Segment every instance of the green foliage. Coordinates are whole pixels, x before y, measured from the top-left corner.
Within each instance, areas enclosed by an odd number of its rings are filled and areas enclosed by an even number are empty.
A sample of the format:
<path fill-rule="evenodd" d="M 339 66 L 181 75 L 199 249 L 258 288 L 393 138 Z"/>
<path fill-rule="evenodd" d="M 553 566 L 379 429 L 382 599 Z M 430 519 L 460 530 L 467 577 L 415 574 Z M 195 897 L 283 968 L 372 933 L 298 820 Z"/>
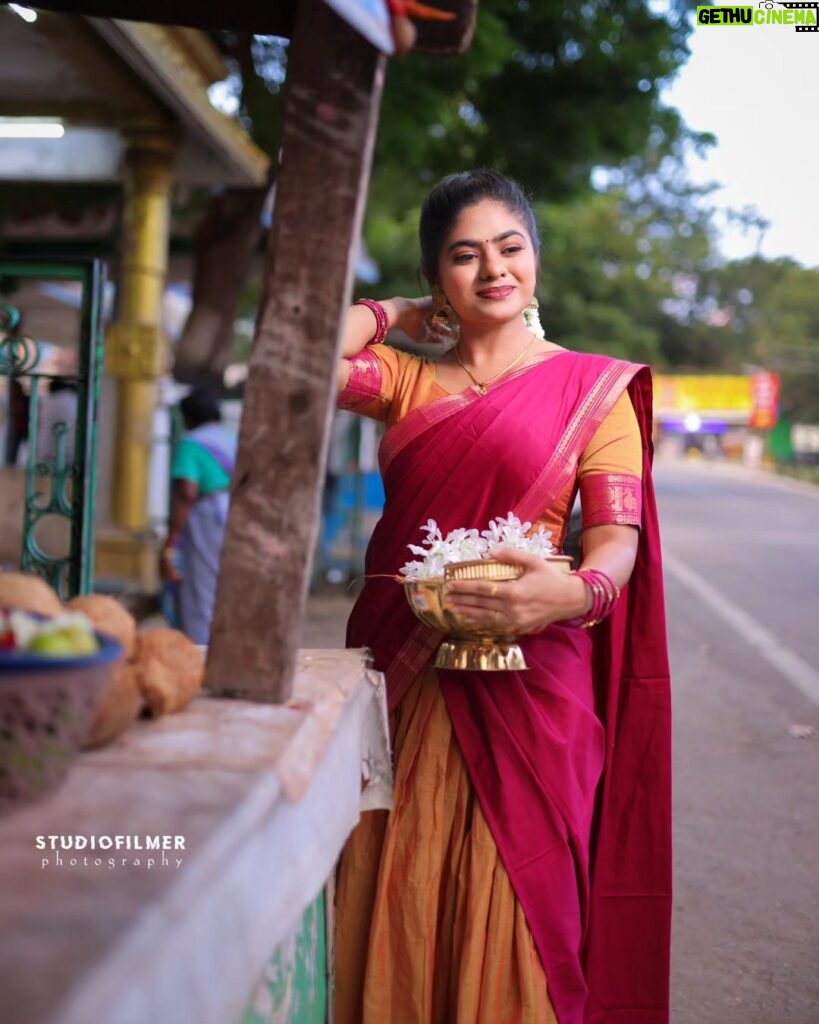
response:
<path fill-rule="evenodd" d="M 791 259 L 768 260 L 757 256 L 717 267 L 701 278 L 698 284 L 699 294 L 721 311 L 725 326 L 711 331 L 733 355 L 734 370 L 751 365 L 780 372 L 782 384 L 782 413 L 794 420 L 819 422 L 819 269 L 806 268 Z"/>
<path fill-rule="evenodd" d="M 541 291 L 545 308 L 541 317 L 549 332 L 559 343 L 581 350 L 604 351 L 612 355 L 662 365 L 675 337 L 680 333 L 680 294 L 691 288 L 690 281 L 702 267 L 709 265 L 712 249 L 711 226 L 707 208 L 700 205 L 704 190 L 695 190 L 679 177 L 680 160 L 671 156 L 656 160 L 656 153 L 649 158 L 633 161 L 609 175 L 607 189 L 567 204 L 540 204 L 536 207 L 543 234 Z"/>
<path fill-rule="evenodd" d="M 366 234 L 369 250 L 383 272 L 381 294 L 419 294 L 416 229 L 419 203 L 432 183 L 449 172 L 487 164 L 518 177 L 535 198 L 551 240 L 578 256 L 598 254 L 593 231 L 606 226 L 612 245 L 619 229 L 610 222 L 618 203 L 609 203 L 609 224 L 596 224 L 603 211 L 592 193 L 588 211 L 578 205 L 589 192 L 589 175 L 593 167 L 621 162 L 651 149 L 656 166 L 649 168 L 642 157 L 639 172 L 656 174 L 684 140 L 705 144 L 709 138 L 689 136 L 675 111 L 663 108 L 658 98 L 659 85 L 674 74 L 687 55 L 686 4 L 669 4 L 662 15 L 646 0 L 566 6 L 550 0 L 481 0 L 476 36 L 468 53 L 452 59 L 413 54 L 390 63 L 382 108 L 369 201 Z M 568 328 L 570 336 L 594 345 L 605 334 L 610 351 L 657 352 L 656 332 L 629 327 L 629 317 L 608 300 L 615 288 L 602 279 L 599 259 L 596 265 L 562 272 L 553 260 L 548 268 L 560 297 L 550 296 L 549 320 L 553 330 Z M 585 274 L 600 285 L 564 298 L 562 286 L 566 274 Z M 564 221 L 580 214 L 588 239 L 572 240 L 564 229 Z M 633 184 L 640 179 L 635 167 L 626 165 L 622 174 Z M 645 269 L 623 270 L 623 280 Z M 557 204 L 569 204 L 563 220 Z M 680 217 L 679 202 L 668 216 Z"/>
<path fill-rule="evenodd" d="M 708 188 L 693 188 L 686 179 L 682 157 L 686 146 L 704 147 L 714 142 L 712 136 L 688 132 L 676 111 L 662 107 L 658 91 L 687 58 L 688 2 L 671 0 L 662 8 L 648 0 L 565 5 L 554 0 L 481 0 L 476 36 L 468 53 L 451 59 L 414 54 L 389 62 L 369 198 L 366 240 L 383 278 L 374 296 L 426 292 L 418 270 L 417 217 L 423 194 L 443 175 L 472 166 L 489 165 L 518 177 L 531 192 L 542 231 L 541 317 L 549 337 L 569 347 L 648 361 L 660 368 L 740 372 L 756 365 L 782 373 L 784 412 L 819 423 L 819 273 L 787 260 L 752 259 L 724 264 L 716 253 L 714 219 Z M 235 69 L 241 118 L 265 150 L 275 156 L 279 147 L 286 48 L 280 41 L 219 32 L 217 40 Z M 736 215 L 749 226 L 765 227 L 752 210 Z"/>
<path fill-rule="evenodd" d="M 384 293 L 419 294 L 416 230 L 418 205 L 431 184 L 443 175 L 469 166 L 490 165 L 517 176 L 541 201 L 574 201 L 588 190 L 589 173 L 594 166 L 618 162 L 644 150 L 651 139 L 656 150 L 672 148 L 683 130 L 678 115 L 659 104 L 659 88 L 684 62 L 689 28 L 684 14 L 689 5 L 681 0 L 670 0 L 662 11 L 649 0 L 614 0 L 571 6 L 551 0 L 481 0 L 476 35 L 467 53 L 453 58 L 413 54 L 389 62 L 370 191 L 366 234 L 369 251 L 382 269 Z M 219 31 L 214 37 L 234 70 L 241 119 L 261 147 L 274 156 L 279 146 L 286 47 L 280 40 Z M 608 324 L 618 338 L 628 333 L 622 315 L 600 305 L 595 336 Z"/>
<path fill-rule="evenodd" d="M 261 149 L 275 159 L 281 145 L 283 123 L 288 42 L 277 37 L 261 36 L 230 31 L 217 31 L 211 34 L 213 41 L 221 51 L 231 72 L 230 83 L 238 108 L 238 119 Z"/>
<path fill-rule="evenodd" d="M 418 251 L 418 208 L 411 207 L 406 210 L 369 217 L 366 235 L 368 251 L 378 266 L 381 278 L 376 290 L 380 298 L 395 295 L 417 296 L 428 293 L 428 288 L 421 278 Z"/>
<path fill-rule="evenodd" d="M 572 349 L 604 351 L 611 355 L 656 360 L 658 340 L 652 320 L 658 303 L 657 278 L 652 279 L 641 259 L 639 245 L 642 235 L 621 214 L 622 195 L 612 191 L 564 205 L 538 204 L 537 211 L 544 241 L 540 287 L 542 307 L 541 319 L 549 337 Z"/>
<path fill-rule="evenodd" d="M 381 168 L 397 162 L 406 180 L 405 188 L 425 190 L 432 180 L 464 167 L 490 165 L 513 175 L 538 194 L 556 201 L 585 187 L 592 166 L 613 163 L 644 149 L 652 128 L 661 121 L 671 136 L 682 127 L 675 112 L 662 109 L 658 99 L 659 86 L 674 74 L 687 56 L 688 23 L 682 15 L 687 5 L 668 3 L 666 13 L 655 13 L 655 6 L 643 0 L 568 5 L 550 0 L 481 0 L 476 33 L 471 48 L 462 56 L 444 59 L 416 54 L 390 64 L 377 143 L 373 195 L 395 201 L 394 175 L 389 177 L 390 190 L 382 192 Z"/>
<path fill-rule="evenodd" d="M 686 41 L 690 28 L 684 13 L 692 6 L 685 0 L 668 0 L 663 9 L 648 0 L 608 0 L 571 6 L 552 0 L 480 0 L 476 33 L 468 52 L 455 58 L 414 54 L 390 61 L 377 143 L 373 193 L 401 206 L 416 202 L 433 179 L 464 167 L 490 164 L 519 178 L 534 191 L 555 200 L 585 187 L 592 166 L 616 162 L 644 149 L 652 128 L 661 123 L 671 138 L 681 128 L 676 112 L 663 109 L 658 98 L 661 85 L 671 78 L 687 57 Z M 278 148 L 287 53 L 285 40 L 220 30 L 212 35 L 234 71 L 241 118 L 259 145 L 273 156 Z"/>

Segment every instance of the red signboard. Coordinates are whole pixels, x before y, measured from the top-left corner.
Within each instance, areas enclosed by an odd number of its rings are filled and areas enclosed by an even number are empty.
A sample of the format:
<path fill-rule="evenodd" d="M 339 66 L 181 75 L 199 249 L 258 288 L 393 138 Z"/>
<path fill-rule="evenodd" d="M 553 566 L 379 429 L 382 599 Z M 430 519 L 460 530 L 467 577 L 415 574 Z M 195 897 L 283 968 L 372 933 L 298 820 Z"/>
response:
<path fill-rule="evenodd" d="M 752 428 L 769 429 L 777 423 L 780 388 L 779 374 L 768 372 L 756 372 L 751 376 L 752 407 L 749 424 Z"/>

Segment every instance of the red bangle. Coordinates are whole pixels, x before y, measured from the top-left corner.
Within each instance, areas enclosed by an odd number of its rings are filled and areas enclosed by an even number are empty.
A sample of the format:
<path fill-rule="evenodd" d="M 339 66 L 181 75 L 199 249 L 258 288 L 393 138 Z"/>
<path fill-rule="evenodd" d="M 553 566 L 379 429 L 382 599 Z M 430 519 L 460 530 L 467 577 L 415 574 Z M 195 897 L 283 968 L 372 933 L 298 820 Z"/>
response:
<path fill-rule="evenodd" d="M 577 571 L 572 574 L 581 578 L 591 594 L 592 602 L 589 611 L 584 615 L 566 621 L 566 625 L 579 626 L 583 628 L 588 628 L 597 624 L 612 613 L 615 605 L 620 596 L 620 589 L 608 575 L 601 570 L 591 569 Z"/>
<path fill-rule="evenodd" d="M 388 317 L 384 306 L 373 300 L 363 298 L 355 301 L 353 305 L 359 305 L 367 307 L 374 315 L 376 322 L 376 330 L 373 336 L 367 343 L 367 345 L 375 345 L 383 343 L 387 335 L 389 327 Z"/>

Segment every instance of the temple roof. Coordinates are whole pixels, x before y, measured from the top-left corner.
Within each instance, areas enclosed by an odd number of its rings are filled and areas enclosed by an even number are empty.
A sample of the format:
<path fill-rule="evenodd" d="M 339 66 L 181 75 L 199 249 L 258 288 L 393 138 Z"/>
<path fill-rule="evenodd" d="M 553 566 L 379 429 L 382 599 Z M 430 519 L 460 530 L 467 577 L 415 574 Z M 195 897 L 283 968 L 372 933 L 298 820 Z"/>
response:
<path fill-rule="evenodd" d="M 217 48 L 204 33 L 188 28 L 129 21 L 99 19 L 40 10 L 36 21 L 27 24 L 6 6 L 0 7 L 0 118 L 61 119 L 66 131 L 62 139 L 5 139 L 0 154 L 0 180 L 113 182 L 120 176 L 125 132 L 136 126 L 165 126 L 179 139 L 175 178 L 180 183 L 255 186 L 264 183 L 269 160 L 238 122 L 215 109 L 208 97 L 209 86 L 230 74 Z"/>

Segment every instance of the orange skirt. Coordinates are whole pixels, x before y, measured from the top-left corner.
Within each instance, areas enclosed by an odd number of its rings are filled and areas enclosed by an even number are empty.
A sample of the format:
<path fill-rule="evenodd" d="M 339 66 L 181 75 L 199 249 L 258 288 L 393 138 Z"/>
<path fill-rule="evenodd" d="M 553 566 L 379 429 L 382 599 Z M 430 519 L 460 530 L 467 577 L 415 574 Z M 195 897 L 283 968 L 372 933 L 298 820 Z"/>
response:
<path fill-rule="evenodd" d="M 335 1024 L 558 1024 L 547 993 L 546 977 L 527 924 L 473 789 L 433 669 L 417 680 L 396 711 L 394 744 L 396 763 L 393 811 L 366 813 L 345 847 L 339 873 L 336 908 Z"/>

